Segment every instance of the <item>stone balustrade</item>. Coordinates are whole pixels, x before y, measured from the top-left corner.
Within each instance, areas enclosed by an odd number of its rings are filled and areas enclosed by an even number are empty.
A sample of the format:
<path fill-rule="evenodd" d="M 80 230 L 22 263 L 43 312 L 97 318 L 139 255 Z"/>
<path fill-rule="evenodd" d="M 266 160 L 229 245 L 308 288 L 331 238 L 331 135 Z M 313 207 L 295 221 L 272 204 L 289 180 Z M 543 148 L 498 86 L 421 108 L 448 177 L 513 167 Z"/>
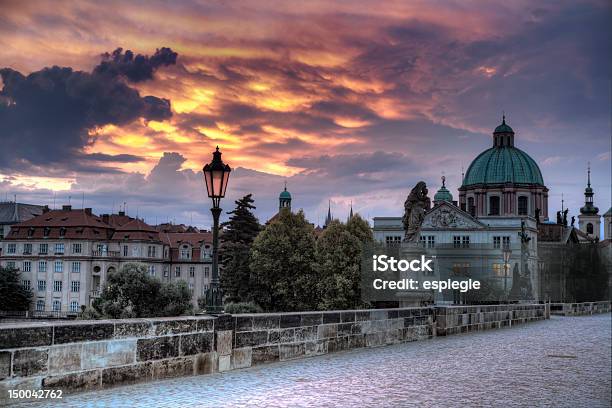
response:
<path fill-rule="evenodd" d="M 502 306 L 461 306 L 315 312 L 252 314 L 144 319 L 18 323 L 0 326 L 0 403 L 6 402 L 8 389 L 61 389 L 67 393 L 179 376 L 199 375 L 238 369 L 271 362 L 302 358 L 358 348 L 379 346 L 428 339 L 435 336 L 501 327 L 545 318 L 545 305 L 506 305 Z"/>
<path fill-rule="evenodd" d="M 555 315 L 568 316 L 590 315 L 600 313 L 608 313 L 612 311 L 611 305 L 611 301 L 603 301 L 599 302 L 568 303 L 551 303 L 551 314 Z"/>

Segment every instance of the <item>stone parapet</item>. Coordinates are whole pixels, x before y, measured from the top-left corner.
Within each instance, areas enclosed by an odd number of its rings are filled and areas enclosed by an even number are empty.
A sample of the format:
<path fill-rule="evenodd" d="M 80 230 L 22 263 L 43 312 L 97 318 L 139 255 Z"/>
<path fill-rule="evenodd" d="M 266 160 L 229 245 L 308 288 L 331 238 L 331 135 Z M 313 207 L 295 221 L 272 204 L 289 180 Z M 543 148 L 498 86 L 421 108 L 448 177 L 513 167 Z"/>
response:
<path fill-rule="evenodd" d="M 435 336 L 502 327 L 544 318 L 544 305 L 507 305 L 501 306 L 420 307 L 389 309 L 227 315 L 166 318 L 32 323 L 18 323 L 0 326 L 0 404 L 8 402 L 8 389 L 61 389 L 67 393 L 174 377 L 207 374 L 245 368 L 260 364 L 303 358 L 358 348 L 375 347 L 405 342 L 429 339 Z"/>
<path fill-rule="evenodd" d="M 588 315 L 602 313 L 610 313 L 612 310 L 610 301 L 602 301 L 600 302 L 567 303 L 551 303 L 551 315 L 571 316 Z"/>

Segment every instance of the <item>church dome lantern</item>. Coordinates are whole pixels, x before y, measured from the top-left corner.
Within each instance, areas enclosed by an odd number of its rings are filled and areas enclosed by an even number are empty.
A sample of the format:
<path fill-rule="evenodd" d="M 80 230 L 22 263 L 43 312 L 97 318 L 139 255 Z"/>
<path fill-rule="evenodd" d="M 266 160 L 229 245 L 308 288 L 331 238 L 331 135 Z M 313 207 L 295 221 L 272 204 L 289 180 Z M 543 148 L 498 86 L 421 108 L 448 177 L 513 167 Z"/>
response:
<path fill-rule="evenodd" d="M 442 176 L 442 185 L 439 190 L 438 190 L 434 196 L 434 204 L 436 204 L 440 203 L 444 201 L 451 203 L 452 203 L 453 199 L 453 197 L 449 190 L 446 188 L 445 183 L 445 176 Z"/>

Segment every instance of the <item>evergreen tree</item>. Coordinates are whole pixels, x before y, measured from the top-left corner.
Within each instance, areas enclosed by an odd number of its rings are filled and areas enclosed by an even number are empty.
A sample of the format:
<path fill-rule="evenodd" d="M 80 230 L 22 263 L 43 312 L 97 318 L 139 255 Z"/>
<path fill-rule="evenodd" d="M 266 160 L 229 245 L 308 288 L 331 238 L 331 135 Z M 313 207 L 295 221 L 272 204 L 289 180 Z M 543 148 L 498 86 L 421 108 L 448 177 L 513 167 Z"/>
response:
<path fill-rule="evenodd" d="M 318 285 L 320 295 L 318 307 L 322 309 L 349 309 L 363 306 L 361 299 L 361 260 L 364 245 L 373 244 L 373 235 L 369 226 L 358 214 L 349 219 L 346 225 L 334 220 L 323 232 L 317 241 L 317 271 L 320 278 Z"/>
<path fill-rule="evenodd" d="M 306 220 L 302 210 L 295 215 L 286 209 L 282 209 L 275 220 L 264 228 L 254 241 L 251 250 L 250 268 L 252 272 L 252 299 L 266 311 L 288 311 L 311 310 L 317 307 L 317 298 L 316 287 L 317 277 L 314 269 L 315 253 L 315 246 L 314 227 Z"/>
<path fill-rule="evenodd" d="M 230 220 L 222 224 L 223 230 L 220 239 L 221 243 L 219 256 L 222 269 L 220 276 L 220 281 L 225 297 L 225 302 L 245 302 L 249 300 L 250 294 L 250 281 L 251 273 L 249 265 L 249 254 L 251 246 L 261 227 L 252 210 L 256 208 L 253 204 L 252 194 L 248 194 L 235 202 L 236 208 L 229 213 Z"/>
<path fill-rule="evenodd" d="M 32 297 L 33 296 L 31 290 L 26 289 L 22 286 L 20 276 L 19 270 L 12 268 L 6 268 L 0 267 L 0 310 L 5 311 L 24 311 L 29 309 Z"/>

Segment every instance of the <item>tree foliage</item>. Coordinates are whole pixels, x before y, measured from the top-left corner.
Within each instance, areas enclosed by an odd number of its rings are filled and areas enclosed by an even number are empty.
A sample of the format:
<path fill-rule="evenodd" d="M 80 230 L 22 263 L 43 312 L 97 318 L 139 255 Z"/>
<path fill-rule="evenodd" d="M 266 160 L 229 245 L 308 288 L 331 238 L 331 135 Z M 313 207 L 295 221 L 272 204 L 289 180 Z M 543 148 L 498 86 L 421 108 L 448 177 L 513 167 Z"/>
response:
<path fill-rule="evenodd" d="M 219 254 L 222 271 L 220 275 L 220 281 L 225 297 L 225 302 L 242 302 L 247 301 L 250 295 L 250 284 L 251 274 L 249 264 L 249 255 L 251 246 L 261 227 L 252 210 L 256 208 L 253 204 L 252 194 L 248 194 L 235 202 L 236 208 L 229 213 L 230 219 L 222 225 L 223 231 L 220 238 L 221 242 Z"/>
<path fill-rule="evenodd" d="M 311 310 L 317 307 L 317 278 L 314 266 L 315 258 L 315 244 L 314 227 L 306 220 L 303 211 L 293 214 L 288 210 L 282 209 L 275 220 L 266 226 L 254 241 L 251 250 L 250 268 L 252 273 L 251 298 L 266 311 L 284 311 Z"/>
<path fill-rule="evenodd" d="M 318 285 L 318 309 L 349 309 L 364 306 L 361 297 L 361 280 L 360 271 L 363 246 L 373 242 L 373 236 L 368 223 L 356 214 L 345 225 L 336 220 L 329 224 L 317 241 L 316 250 L 316 267 L 319 278 Z"/>
<path fill-rule="evenodd" d="M 29 309 L 33 296 L 31 290 L 26 289 L 22 286 L 20 273 L 18 269 L 0 267 L 0 310 L 5 311 L 23 311 Z"/>
<path fill-rule="evenodd" d="M 120 270 L 109 273 L 101 295 L 92 305 L 103 317 L 116 318 L 148 317 L 161 316 L 174 316 L 192 312 L 191 296 L 185 282 L 173 283 L 163 283 L 158 279 L 151 276 L 147 273 L 145 264 L 130 263 L 123 266 Z"/>

